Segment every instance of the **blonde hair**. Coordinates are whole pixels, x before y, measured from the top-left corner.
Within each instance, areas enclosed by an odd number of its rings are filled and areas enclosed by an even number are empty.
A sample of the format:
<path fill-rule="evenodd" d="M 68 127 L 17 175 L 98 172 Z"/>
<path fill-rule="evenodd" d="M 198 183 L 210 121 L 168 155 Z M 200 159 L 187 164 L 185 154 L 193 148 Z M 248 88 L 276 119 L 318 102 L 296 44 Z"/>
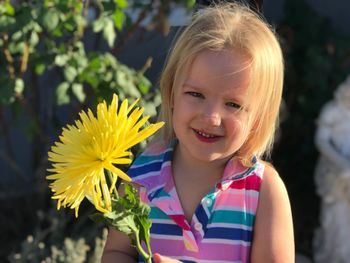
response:
<path fill-rule="evenodd" d="M 162 131 L 161 138 L 167 142 L 175 137 L 172 124 L 172 104 L 174 87 L 179 87 L 181 82 L 186 78 L 186 73 L 196 55 L 205 50 L 218 51 L 230 49 L 237 49 L 247 54 L 250 59 L 250 68 L 251 78 L 247 93 L 249 101 L 249 109 L 252 113 L 253 119 L 253 129 L 237 154 L 244 165 L 251 165 L 251 160 L 254 155 L 258 158 L 270 154 L 274 140 L 275 130 L 277 126 L 283 86 L 283 58 L 280 46 L 274 31 L 261 17 L 244 5 L 236 3 L 225 3 L 211 6 L 201 10 L 194 15 L 192 22 L 181 34 L 173 46 L 168 58 L 160 79 L 160 85 L 162 100 L 159 118 L 166 122 L 166 126 Z"/>

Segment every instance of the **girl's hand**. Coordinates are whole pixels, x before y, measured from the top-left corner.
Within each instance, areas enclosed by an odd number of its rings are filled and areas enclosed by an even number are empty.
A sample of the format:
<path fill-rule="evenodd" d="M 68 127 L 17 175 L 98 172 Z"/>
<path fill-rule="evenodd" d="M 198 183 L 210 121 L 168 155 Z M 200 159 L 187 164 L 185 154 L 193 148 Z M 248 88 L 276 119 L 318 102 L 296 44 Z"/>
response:
<path fill-rule="evenodd" d="M 182 262 L 174 259 L 168 258 L 170 257 L 161 256 L 160 254 L 156 253 L 153 256 L 154 262 L 157 263 L 178 263 Z"/>

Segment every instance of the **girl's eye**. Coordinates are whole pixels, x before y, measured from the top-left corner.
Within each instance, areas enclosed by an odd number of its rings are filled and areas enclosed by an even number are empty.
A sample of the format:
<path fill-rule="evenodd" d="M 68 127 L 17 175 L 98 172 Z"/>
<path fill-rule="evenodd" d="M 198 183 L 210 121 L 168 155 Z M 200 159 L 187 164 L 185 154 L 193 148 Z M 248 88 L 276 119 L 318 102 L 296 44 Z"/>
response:
<path fill-rule="evenodd" d="M 226 105 L 232 108 L 237 109 L 241 109 L 242 108 L 241 105 L 238 104 L 234 102 L 227 102 Z"/>
<path fill-rule="evenodd" d="M 194 97 L 203 98 L 204 97 L 201 93 L 190 91 L 185 93 L 187 94 Z"/>

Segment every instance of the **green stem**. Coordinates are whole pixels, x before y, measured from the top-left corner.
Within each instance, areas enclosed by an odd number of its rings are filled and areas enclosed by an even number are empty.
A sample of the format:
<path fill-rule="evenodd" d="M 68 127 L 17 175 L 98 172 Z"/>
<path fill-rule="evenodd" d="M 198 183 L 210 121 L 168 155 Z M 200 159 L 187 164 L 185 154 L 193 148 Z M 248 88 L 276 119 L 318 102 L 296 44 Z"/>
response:
<path fill-rule="evenodd" d="M 113 180 L 113 177 L 110 171 L 108 170 L 106 170 L 107 175 L 110 183 L 112 184 Z M 118 192 L 116 188 L 116 186 L 114 186 L 113 191 L 114 194 L 117 199 L 119 198 Z"/>
<path fill-rule="evenodd" d="M 138 232 L 134 232 L 136 241 L 136 247 L 138 251 L 144 259 L 146 263 L 152 263 L 151 256 L 151 255 L 144 251 L 144 250 L 141 245 L 139 237 L 139 232 L 137 231 Z M 149 252 L 150 252 L 150 248 L 148 247 Z"/>

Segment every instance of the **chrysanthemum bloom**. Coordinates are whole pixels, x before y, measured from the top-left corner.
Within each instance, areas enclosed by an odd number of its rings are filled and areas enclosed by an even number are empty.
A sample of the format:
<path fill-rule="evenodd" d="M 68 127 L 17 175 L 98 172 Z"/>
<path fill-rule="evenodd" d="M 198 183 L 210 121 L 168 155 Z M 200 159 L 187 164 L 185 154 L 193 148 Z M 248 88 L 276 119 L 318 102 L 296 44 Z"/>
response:
<path fill-rule="evenodd" d="M 80 114 L 80 120 L 75 121 L 75 125 L 68 125 L 64 128 L 60 137 L 60 141 L 55 143 L 48 154 L 49 159 L 52 163 L 52 168 L 47 170 L 53 174 L 46 177 L 49 180 L 53 180 L 50 186 L 54 194 L 52 198 L 58 200 L 57 207 L 58 208 L 67 206 L 75 210 L 75 215 L 78 216 L 78 210 L 81 203 L 85 197 L 92 201 L 97 210 L 105 213 L 111 211 L 111 194 L 115 188 L 115 184 L 118 177 L 126 181 L 132 181 L 122 170 L 118 169 L 115 165 L 122 164 L 130 164 L 131 162 L 129 149 L 157 131 L 164 123 L 151 124 L 145 128 L 141 129 L 143 125 L 148 121 L 149 115 L 141 118 L 144 108 L 135 107 L 137 100 L 130 107 L 127 100 L 123 100 L 118 113 L 118 98 L 115 94 L 109 107 L 105 101 L 97 105 L 97 114 L 96 118 L 90 109 L 86 112 L 82 111 Z M 110 187 L 109 188 L 105 174 L 105 170 L 110 171 L 111 177 Z"/>

